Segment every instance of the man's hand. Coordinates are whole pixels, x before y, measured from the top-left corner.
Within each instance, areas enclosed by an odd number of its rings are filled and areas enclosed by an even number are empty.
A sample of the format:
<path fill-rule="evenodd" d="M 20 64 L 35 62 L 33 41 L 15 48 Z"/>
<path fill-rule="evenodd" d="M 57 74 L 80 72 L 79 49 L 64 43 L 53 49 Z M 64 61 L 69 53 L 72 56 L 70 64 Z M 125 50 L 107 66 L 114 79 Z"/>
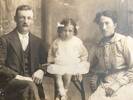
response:
<path fill-rule="evenodd" d="M 107 87 L 106 89 L 105 87 L 105 92 L 107 97 L 111 97 L 114 93 L 115 91 L 111 88 Z"/>
<path fill-rule="evenodd" d="M 43 70 L 40 69 L 35 72 L 34 73 L 32 76 L 33 81 L 37 84 L 41 84 L 43 80 L 44 73 Z"/>
<path fill-rule="evenodd" d="M 28 81 L 33 81 L 31 77 L 26 77 L 19 75 L 18 74 L 15 78 L 15 79 Z"/>

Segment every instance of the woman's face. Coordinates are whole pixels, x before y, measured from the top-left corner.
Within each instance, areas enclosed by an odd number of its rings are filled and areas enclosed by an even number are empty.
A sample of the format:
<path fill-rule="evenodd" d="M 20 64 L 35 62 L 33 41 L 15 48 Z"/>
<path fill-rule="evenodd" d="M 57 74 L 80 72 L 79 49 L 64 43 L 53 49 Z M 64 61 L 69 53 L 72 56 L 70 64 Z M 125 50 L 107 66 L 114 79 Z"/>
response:
<path fill-rule="evenodd" d="M 117 25 L 118 24 L 114 23 L 114 21 L 109 17 L 105 16 L 101 16 L 99 23 L 99 27 L 101 31 L 101 33 L 103 36 L 104 37 L 109 37 L 113 35 L 115 31 L 115 29 Z"/>
<path fill-rule="evenodd" d="M 71 39 L 74 34 L 74 26 L 70 24 L 66 25 L 68 26 L 65 26 L 63 31 L 60 35 L 60 37 L 63 39 L 61 40 L 66 40 Z"/>

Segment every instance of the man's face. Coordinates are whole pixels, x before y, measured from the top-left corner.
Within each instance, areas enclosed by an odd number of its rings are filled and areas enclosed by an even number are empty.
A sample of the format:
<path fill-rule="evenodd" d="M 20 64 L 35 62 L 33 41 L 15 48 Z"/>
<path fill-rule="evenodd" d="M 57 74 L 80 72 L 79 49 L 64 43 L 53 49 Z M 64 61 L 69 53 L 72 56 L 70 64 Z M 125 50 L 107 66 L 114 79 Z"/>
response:
<path fill-rule="evenodd" d="M 115 29 L 117 25 L 117 24 L 113 22 L 113 20 L 109 17 L 105 16 L 101 16 L 99 24 L 99 27 L 101 31 L 101 33 L 103 36 L 104 37 L 109 37 L 113 35 L 115 31 Z"/>
<path fill-rule="evenodd" d="M 19 9 L 18 14 L 15 18 L 16 24 L 17 22 L 18 31 L 23 34 L 28 33 L 30 30 L 30 28 L 33 22 L 33 11 L 31 10 L 20 10 Z"/>

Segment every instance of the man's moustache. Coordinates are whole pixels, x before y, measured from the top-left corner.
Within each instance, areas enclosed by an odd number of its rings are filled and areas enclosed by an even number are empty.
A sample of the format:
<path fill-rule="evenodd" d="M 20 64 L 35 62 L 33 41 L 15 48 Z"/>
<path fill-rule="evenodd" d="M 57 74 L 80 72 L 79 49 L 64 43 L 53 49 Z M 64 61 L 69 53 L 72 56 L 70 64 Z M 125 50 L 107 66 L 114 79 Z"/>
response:
<path fill-rule="evenodd" d="M 24 27 L 28 27 L 28 25 L 26 24 L 21 25 Z"/>

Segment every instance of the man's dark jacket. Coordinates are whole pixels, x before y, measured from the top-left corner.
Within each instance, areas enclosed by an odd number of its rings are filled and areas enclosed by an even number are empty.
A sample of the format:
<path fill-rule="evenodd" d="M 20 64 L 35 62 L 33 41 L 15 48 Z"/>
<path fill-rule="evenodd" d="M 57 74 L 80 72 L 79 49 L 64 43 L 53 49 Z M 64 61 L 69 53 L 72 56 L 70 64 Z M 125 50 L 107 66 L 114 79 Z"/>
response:
<path fill-rule="evenodd" d="M 17 74 L 22 75 L 24 75 L 24 63 L 22 53 L 22 48 L 17 31 L 15 28 L 13 31 L 8 34 L 1 37 L 0 40 L 0 80 L 3 81 L 8 81 L 14 78 Z M 41 39 L 35 36 L 30 33 L 29 36 L 29 40 L 30 46 L 29 44 L 30 52 L 30 59 L 31 71 L 32 75 L 37 69 L 45 69 L 39 64 L 42 64 L 46 62 L 46 58 L 47 56 L 42 43 Z"/>

